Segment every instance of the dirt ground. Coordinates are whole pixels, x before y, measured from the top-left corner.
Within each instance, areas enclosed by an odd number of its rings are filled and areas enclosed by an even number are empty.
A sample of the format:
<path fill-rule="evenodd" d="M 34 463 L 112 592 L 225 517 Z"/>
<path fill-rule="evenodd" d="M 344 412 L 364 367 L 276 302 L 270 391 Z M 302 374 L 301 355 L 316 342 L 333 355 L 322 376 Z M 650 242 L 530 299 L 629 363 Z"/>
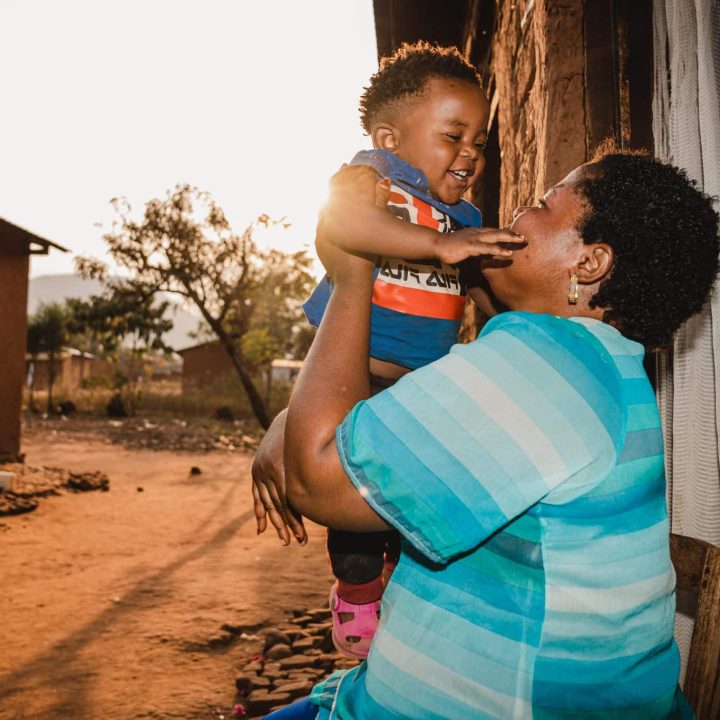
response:
<path fill-rule="evenodd" d="M 100 436 L 64 433 L 61 426 L 55 433 L 41 427 L 27 428 L 23 441 L 27 464 L 57 466 L 80 472 L 101 470 L 110 477 L 110 492 L 67 493 L 42 499 L 37 510 L 26 515 L 0 518 L 0 720 L 59 719 L 67 720 L 206 719 L 232 718 L 236 672 L 258 652 L 257 630 L 261 624 L 279 622 L 293 609 L 324 606 L 331 581 L 324 553 L 324 529 L 310 525 L 308 546 L 283 548 L 274 534 L 257 535 L 251 500 L 249 471 L 252 454 L 245 451 L 192 452 L 123 448 Z M 233 637 L 221 629 L 223 625 L 235 626 Z M 203 473 L 191 476 L 190 467 L 198 466 Z"/>

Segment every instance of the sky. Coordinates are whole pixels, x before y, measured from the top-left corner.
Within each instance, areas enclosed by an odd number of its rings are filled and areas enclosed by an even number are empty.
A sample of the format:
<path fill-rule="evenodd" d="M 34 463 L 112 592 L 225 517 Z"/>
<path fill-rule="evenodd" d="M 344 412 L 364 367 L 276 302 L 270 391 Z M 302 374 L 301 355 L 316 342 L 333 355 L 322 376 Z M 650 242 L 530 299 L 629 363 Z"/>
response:
<path fill-rule="evenodd" d="M 358 149 L 370 146 L 360 127 L 357 108 L 359 95 L 377 66 L 372 0 L 62 0 L 0 0 L 0 217 L 71 249 L 73 253 L 106 259 L 102 234 L 110 229 L 114 215 L 108 201 L 115 196 L 126 196 L 139 216 L 146 201 L 160 196 L 180 182 L 188 182 L 211 194 L 223 208 L 233 228 L 240 233 L 259 213 L 290 219 L 292 228 L 257 237 L 259 242 L 290 251 L 312 245 L 315 215 L 325 196 L 329 176 Z M 31 259 L 31 276 L 73 272 L 73 255 L 55 252 Z"/>

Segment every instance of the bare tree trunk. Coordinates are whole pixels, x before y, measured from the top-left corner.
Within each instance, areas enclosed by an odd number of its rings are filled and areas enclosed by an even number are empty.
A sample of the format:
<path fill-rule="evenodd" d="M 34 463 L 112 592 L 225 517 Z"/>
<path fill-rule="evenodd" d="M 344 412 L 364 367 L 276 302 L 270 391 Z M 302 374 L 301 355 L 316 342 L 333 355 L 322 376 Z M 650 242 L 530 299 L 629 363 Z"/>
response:
<path fill-rule="evenodd" d="M 265 429 L 269 428 L 270 422 L 265 404 L 260 394 L 254 384 L 250 375 L 246 370 L 231 339 L 226 333 L 219 329 L 213 328 L 224 346 L 243 386 L 251 405 L 252 410 L 261 426 Z"/>
<path fill-rule="evenodd" d="M 270 421 L 265 404 L 250 375 L 247 371 L 231 338 L 223 328 L 221 322 L 210 314 L 209 310 L 197 294 L 186 284 L 188 295 L 193 301 L 200 312 L 225 349 L 234 367 L 249 400 L 254 414 L 263 429 L 269 429 Z"/>
<path fill-rule="evenodd" d="M 247 395 L 254 413 L 258 421 L 264 429 L 268 429 L 270 422 L 266 407 L 249 374 L 243 366 L 239 358 L 238 359 L 233 351 L 230 357 Z"/>

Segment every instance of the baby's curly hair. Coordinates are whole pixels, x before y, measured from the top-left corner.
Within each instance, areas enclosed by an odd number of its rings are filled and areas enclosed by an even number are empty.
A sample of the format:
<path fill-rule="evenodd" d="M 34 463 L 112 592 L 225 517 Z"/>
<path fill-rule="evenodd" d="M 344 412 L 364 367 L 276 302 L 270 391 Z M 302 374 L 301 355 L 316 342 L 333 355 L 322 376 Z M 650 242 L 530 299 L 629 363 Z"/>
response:
<path fill-rule="evenodd" d="M 359 101 L 359 108 L 362 127 L 369 135 L 381 112 L 391 109 L 400 102 L 422 94 L 429 79 L 435 77 L 461 80 L 482 88 L 482 81 L 473 66 L 466 61 L 456 47 L 442 47 L 422 41 L 411 44 L 403 43 L 393 55 L 381 59 L 379 70 L 372 76 Z"/>
<path fill-rule="evenodd" d="M 718 271 L 719 240 L 718 235 L 718 214 L 713 208 L 713 199 L 699 190 L 683 171 L 643 153 L 621 152 L 606 142 L 587 166 L 579 186 L 590 208 L 578 226 L 585 243 L 605 242 L 614 248 L 615 258 L 613 269 L 589 303 L 591 307 L 607 308 L 603 319 L 616 325 L 626 336 L 643 344 L 650 350 L 667 346 L 682 323 L 700 310 L 709 296 Z"/>

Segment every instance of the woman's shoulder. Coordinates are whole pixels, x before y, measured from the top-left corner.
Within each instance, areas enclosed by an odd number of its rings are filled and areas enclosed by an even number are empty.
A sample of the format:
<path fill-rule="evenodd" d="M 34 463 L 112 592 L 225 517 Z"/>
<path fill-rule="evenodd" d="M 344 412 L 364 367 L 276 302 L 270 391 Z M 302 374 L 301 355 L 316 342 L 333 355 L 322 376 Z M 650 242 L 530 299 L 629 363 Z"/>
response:
<path fill-rule="evenodd" d="M 623 407 L 628 399 L 624 380 L 630 377 L 639 380 L 647 379 L 642 364 L 644 353 L 642 346 L 625 338 L 609 324 L 588 318 L 563 318 L 552 315 L 523 312 L 506 312 L 496 316 L 487 323 L 476 342 L 481 355 L 492 354 L 500 365 L 509 365 L 528 377 L 544 376 L 543 382 L 561 386 L 583 387 L 581 395 L 593 394 L 596 398 L 612 396 L 613 404 Z M 548 368 L 543 376 L 542 366 Z"/>
<path fill-rule="evenodd" d="M 518 334 L 532 344 L 551 341 L 572 346 L 587 345 L 594 346 L 597 352 L 614 356 L 626 356 L 637 357 L 641 363 L 644 355 L 644 348 L 639 344 L 623 336 L 617 329 L 606 323 L 596 319 L 584 317 L 561 317 L 545 313 L 536 313 L 521 311 L 507 311 L 499 314 L 489 320 L 483 328 L 478 339 L 486 338 L 494 332 L 509 332 Z"/>

